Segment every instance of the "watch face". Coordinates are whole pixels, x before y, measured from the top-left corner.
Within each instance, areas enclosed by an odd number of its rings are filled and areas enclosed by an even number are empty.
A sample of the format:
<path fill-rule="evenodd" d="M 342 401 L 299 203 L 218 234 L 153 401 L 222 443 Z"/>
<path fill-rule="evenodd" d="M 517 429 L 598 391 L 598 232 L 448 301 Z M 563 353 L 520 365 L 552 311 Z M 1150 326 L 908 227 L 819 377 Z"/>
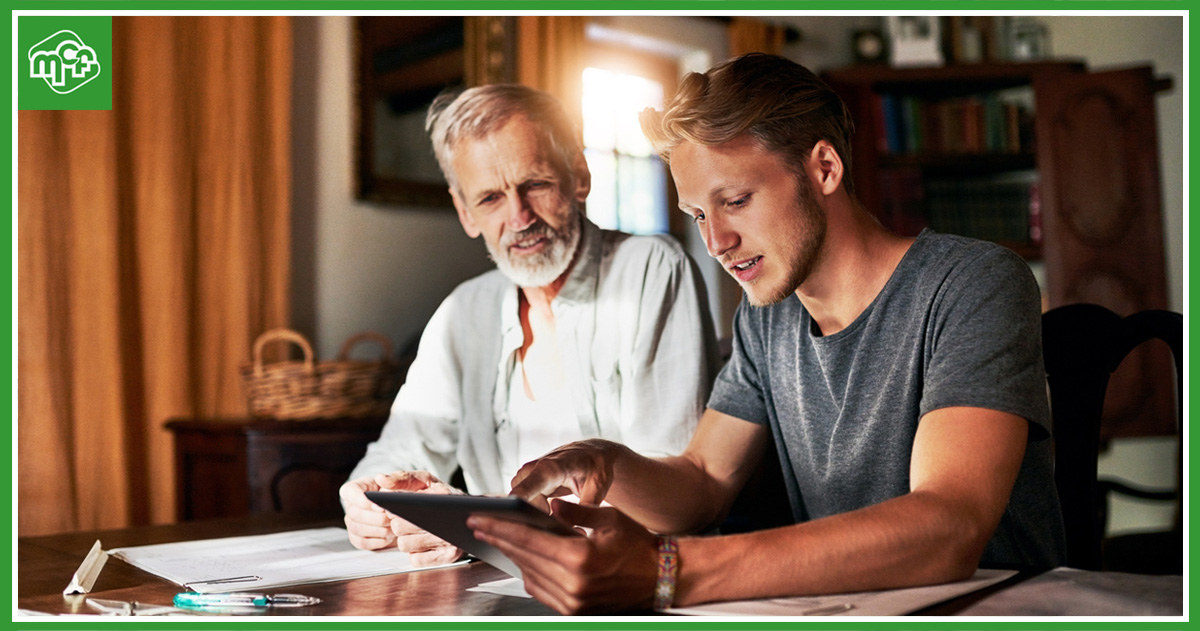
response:
<path fill-rule="evenodd" d="M 884 58 L 885 48 L 882 34 L 876 31 L 859 31 L 854 34 L 854 55 L 856 60 L 866 62 L 879 61 Z"/>

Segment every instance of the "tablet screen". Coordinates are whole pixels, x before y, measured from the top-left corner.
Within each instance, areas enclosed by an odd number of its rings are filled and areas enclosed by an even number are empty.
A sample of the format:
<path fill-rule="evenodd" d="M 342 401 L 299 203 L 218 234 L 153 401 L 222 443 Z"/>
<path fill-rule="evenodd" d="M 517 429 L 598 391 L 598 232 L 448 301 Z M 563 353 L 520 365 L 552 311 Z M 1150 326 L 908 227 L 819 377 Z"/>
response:
<path fill-rule="evenodd" d="M 564 535 L 578 536 L 578 533 L 520 498 L 438 494 L 397 491 L 373 491 L 366 493 L 367 498 L 381 507 L 481 559 L 509 574 L 518 578 L 522 575 L 516 565 L 495 548 L 475 538 L 473 532 L 465 523 L 470 514 L 481 514 L 523 523 L 534 527 Z"/>

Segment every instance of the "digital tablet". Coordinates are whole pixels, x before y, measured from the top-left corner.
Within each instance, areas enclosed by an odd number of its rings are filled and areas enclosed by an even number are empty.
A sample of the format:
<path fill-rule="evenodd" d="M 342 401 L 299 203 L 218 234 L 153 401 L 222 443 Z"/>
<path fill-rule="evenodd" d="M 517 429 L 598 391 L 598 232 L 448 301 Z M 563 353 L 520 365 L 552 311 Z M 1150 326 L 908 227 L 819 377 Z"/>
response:
<path fill-rule="evenodd" d="M 465 523 L 471 514 L 480 514 L 522 523 L 562 535 L 578 536 L 578 533 L 520 498 L 438 494 L 400 491 L 369 491 L 365 496 L 379 506 L 454 545 L 514 577 L 521 577 L 518 567 L 497 549 L 475 538 L 473 532 Z"/>

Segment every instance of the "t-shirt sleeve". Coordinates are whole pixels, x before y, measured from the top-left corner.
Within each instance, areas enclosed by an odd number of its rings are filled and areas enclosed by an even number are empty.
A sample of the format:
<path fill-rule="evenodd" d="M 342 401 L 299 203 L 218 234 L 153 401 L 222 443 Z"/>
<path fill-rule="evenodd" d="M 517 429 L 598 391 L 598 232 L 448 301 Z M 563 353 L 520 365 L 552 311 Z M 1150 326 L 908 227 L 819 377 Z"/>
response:
<path fill-rule="evenodd" d="M 929 332 L 920 415 L 942 408 L 957 406 L 980 407 L 1019 415 L 1044 431 L 1031 433 L 1031 438 L 1044 438 L 1049 432 L 1049 416 L 1041 342 L 1040 292 L 1030 270 L 1023 260 L 1007 249 L 994 247 L 958 266 L 946 277 L 935 298 Z"/>
<path fill-rule="evenodd" d="M 708 405 L 710 409 L 741 419 L 761 425 L 767 425 L 769 420 L 765 397 L 759 373 L 751 357 L 764 357 L 765 351 L 762 344 L 760 319 L 764 316 L 763 310 L 750 309 L 744 296 L 734 316 L 732 353 L 728 361 L 720 371 L 715 381 Z"/>

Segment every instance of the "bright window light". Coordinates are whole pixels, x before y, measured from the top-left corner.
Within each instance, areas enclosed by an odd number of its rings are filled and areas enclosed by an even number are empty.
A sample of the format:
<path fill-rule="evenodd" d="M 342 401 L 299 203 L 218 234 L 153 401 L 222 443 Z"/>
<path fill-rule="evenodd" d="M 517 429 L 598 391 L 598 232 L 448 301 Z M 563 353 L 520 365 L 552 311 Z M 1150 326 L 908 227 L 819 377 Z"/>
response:
<path fill-rule="evenodd" d="M 589 218 L 599 226 L 639 234 L 665 233 L 668 229 L 665 168 L 642 133 L 637 114 L 646 107 L 662 108 L 663 101 L 663 85 L 639 76 L 590 67 L 583 71 L 583 129 L 585 154 L 592 176 L 592 190 L 587 205 Z"/>

